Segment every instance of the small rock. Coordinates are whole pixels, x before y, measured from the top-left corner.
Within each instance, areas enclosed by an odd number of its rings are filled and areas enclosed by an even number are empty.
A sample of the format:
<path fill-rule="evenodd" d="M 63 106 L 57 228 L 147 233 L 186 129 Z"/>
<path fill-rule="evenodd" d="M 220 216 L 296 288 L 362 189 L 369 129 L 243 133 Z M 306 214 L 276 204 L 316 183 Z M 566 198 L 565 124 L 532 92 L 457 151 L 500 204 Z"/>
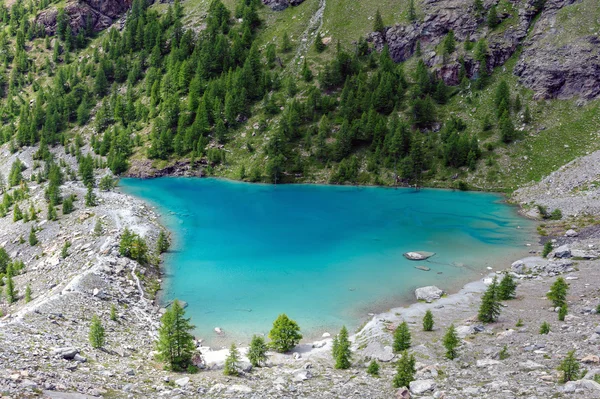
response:
<path fill-rule="evenodd" d="M 575 230 L 571 229 L 570 229 L 566 231 L 565 234 L 566 237 L 577 237 L 579 234 Z"/>
<path fill-rule="evenodd" d="M 175 379 L 175 384 L 181 387 L 184 387 L 189 383 L 190 379 L 189 377 L 185 377 L 181 378 L 180 378 L 176 380 Z"/>

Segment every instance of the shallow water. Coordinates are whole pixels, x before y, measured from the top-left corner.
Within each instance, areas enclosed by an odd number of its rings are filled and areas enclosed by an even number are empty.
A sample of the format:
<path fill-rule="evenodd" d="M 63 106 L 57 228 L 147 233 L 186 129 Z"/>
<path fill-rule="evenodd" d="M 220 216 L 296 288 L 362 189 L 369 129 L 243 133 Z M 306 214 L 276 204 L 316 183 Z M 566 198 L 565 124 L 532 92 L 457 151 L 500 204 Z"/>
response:
<path fill-rule="evenodd" d="M 166 257 L 166 277 L 163 296 L 164 301 L 177 298 L 188 302 L 187 313 L 197 327 L 196 334 L 212 345 L 223 345 L 233 340 L 245 341 L 254 333 L 267 333 L 278 314 L 285 313 L 299 323 L 305 336 L 314 338 L 326 331 L 333 332 L 345 325 L 352 331 L 366 320 L 368 313 L 381 311 L 412 301 L 414 288 L 433 284 L 450 291 L 478 277 L 488 267 L 506 267 L 514 257 L 526 253 L 525 243 L 533 237 L 533 223 L 518 216 L 515 208 L 502 203 L 500 195 L 428 189 L 424 190 L 306 185 L 257 185 L 213 179 L 163 178 L 150 180 L 121 179 L 121 191 L 140 197 L 158 207 L 164 223 L 174 235 L 172 250 Z M 436 252 L 435 256 L 426 261 L 417 262 L 404 259 L 403 253 L 418 250 Z M 225 330 L 224 337 L 216 337 L 215 326 Z M 430 267 L 430 272 L 416 269 L 419 265 Z"/>

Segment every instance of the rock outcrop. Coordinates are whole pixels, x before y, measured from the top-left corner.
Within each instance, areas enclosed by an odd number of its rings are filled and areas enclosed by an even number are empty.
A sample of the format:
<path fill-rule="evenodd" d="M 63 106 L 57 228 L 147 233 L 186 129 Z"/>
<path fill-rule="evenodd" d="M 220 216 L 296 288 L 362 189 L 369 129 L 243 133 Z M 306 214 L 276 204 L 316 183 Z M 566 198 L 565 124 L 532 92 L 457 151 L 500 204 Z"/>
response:
<path fill-rule="evenodd" d="M 485 37 L 489 51 L 485 62 L 488 70 L 504 65 L 516 52 L 519 47 L 524 48 L 514 71 L 522 84 L 534 90 L 538 98 L 565 98 L 579 96 L 590 99 L 600 96 L 600 39 L 597 32 L 578 32 L 573 28 L 561 26 L 557 19 L 560 12 L 564 12 L 567 7 L 582 7 L 595 0 L 550 0 L 540 9 L 538 0 L 517 0 L 512 2 L 512 11 L 498 14 L 500 20 L 508 20 L 499 28 L 490 31 L 485 22 L 486 9 L 483 13 L 474 11 L 472 2 L 461 0 L 424 1 L 422 9 L 425 14 L 423 19 L 408 25 L 395 25 L 387 28 L 382 32 L 372 32 L 368 38 L 379 52 L 386 44 L 395 62 L 403 62 L 412 56 L 420 46 L 423 60 L 448 85 L 458 85 L 461 67 L 459 60 L 462 56 L 466 75 L 470 78 L 476 78 L 480 72 L 480 64 L 469 51 L 459 50 L 445 58 L 435 49 L 452 29 L 459 44 L 466 41 L 475 42 Z M 486 2 L 485 8 L 491 7 L 492 3 Z"/>
<path fill-rule="evenodd" d="M 304 0 L 263 0 L 263 3 L 270 8 L 275 11 L 282 11 L 291 6 L 296 6 L 302 3 L 303 3 Z"/>
<path fill-rule="evenodd" d="M 87 29 L 88 25 L 95 31 L 100 31 L 109 27 L 112 23 L 123 15 L 131 6 L 133 0 L 80 0 L 78 1 L 70 1 L 65 5 L 64 9 L 69 21 L 72 31 L 76 33 L 83 29 Z M 52 35 L 56 33 L 57 24 L 58 8 L 51 8 L 40 13 L 36 19 L 36 23 L 44 26 L 47 34 Z"/>

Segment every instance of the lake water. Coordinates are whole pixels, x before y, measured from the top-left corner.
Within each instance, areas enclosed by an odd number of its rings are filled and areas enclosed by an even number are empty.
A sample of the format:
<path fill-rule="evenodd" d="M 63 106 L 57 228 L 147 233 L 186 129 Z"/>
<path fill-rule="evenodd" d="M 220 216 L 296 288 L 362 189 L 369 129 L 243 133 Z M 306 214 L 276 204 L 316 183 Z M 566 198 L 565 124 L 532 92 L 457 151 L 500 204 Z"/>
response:
<path fill-rule="evenodd" d="M 121 179 L 121 191 L 137 196 L 156 206 L 164 224 L 173 234 L 172 251 L 166 256 L 163 301 L 179 298 L 188 303 L 187 313 L 197 327 L 196 334 L 212 346 L 225 345 L 233 340 L 247 342 L 252 334 L 268 333 L 275 318 L 282 312 L 297 321 L 306 338 L 320 337 L 323 332 L 336 332 L 343 324 L 353 331 L 373 313 L 414 301 L 414 288 L 433 284 L 450 292 L 488 272 L 485 267 L 504 268 L 517 256 L 527 253 L 525 243 L 533 239 L 533 223 L 518 216 L 515 208 L 502 203 L 502 197 L 494 194 L 427 189 L 423 190 L 309 185 L 257 185 L 213 179 L 161 178 L 149 180 Z M 418 262 L 406 260 L 402 254 L 409 251 L 431 251 L 437 254 L 428 260 Z M 225 336 L 217 336 L 214 327 L 222 328 Z M 419 265 L 429 267 L 430 272 L 416 269 Z"/>

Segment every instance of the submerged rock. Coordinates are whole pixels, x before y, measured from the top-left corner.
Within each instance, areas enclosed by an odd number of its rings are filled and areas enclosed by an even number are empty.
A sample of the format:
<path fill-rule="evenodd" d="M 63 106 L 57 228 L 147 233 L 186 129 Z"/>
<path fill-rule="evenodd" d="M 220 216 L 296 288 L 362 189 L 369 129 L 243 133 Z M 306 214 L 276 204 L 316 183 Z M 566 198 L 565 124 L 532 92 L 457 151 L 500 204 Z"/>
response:
<path fill-rule="evenodd" d="M 434 252 L 420 251 L 412 251 L 403 254 L 405 258 L 409 259 L 410 260 L 425 260 L 435 255 L 435 253 Z"/>
<path fill-rule="evenodd" d="M 444 291 L 435 286 L 428 286 L 424 287 L 418 288 L 415 291 L 415 295 L 417 300 L 423 300 L 429 303 L 442 297 Z"/>
<path fill-rule="evenodd" d="M 428 267 L 424 266 L 419 265 L 421 266 L 415 266 L 416 269 L 424 271 L 428 271 L 432 270 Z"/>

